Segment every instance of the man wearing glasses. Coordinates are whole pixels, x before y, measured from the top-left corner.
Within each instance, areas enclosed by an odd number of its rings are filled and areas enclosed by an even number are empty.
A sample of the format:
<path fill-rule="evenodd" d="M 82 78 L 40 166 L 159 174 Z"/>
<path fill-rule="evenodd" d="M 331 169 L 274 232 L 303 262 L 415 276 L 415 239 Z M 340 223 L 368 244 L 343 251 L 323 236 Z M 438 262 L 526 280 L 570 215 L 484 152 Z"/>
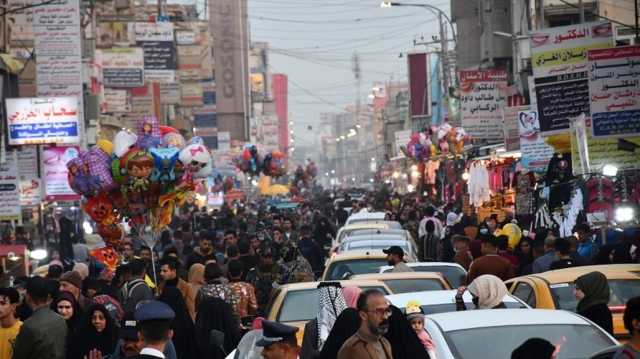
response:
<path fill-rule="evenodd" d="M 359 297 L 357 303 L 358 314 L 361 320 L 360 327 L 357 332 L 344 343 L 338 354 L 338 359 L 366 358 L 377 359 L 393 359 L 391 346 L 389 342 L 383 335 L 389 330 L 389 324 L 388 320 L 391 314 L 391 311 L 383 293 L 374 289 L 363 292 Z"/>

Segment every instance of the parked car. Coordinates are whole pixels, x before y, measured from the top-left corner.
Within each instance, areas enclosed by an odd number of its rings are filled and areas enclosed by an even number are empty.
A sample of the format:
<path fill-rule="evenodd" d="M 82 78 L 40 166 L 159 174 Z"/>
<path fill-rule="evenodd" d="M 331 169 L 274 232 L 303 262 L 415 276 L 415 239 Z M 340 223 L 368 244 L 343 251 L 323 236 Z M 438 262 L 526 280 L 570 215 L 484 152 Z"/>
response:
<path fill-rule="evenodd" d="M 357 234 L 368 234 L 375 231 L 380 231 L 380 233 L 387 233 L 387 231 L 395 231 L 392 233 L 405 233 L 406 237 L 411 237 L 410 233 L 402 228 L 399 222 L 381 220 L 383 221 L 366 222 L 348 225 L 346 225 L 340 228 L 332 242 L 332 249 L 334 249 L 347 237 Z"/>
<path fill-rule="evenodd" d="M 347 225 L 366 222 L 372 222 L 385 220 L 386 216 L 386 212 L 370 212 L 362 210 L 362 211 L 353 214 L 349 216 L 345 223 L 345 227 Z"/>
<path fill-rule="evenodd" d="M 425 318 L 425 328 L 432 337 L 438 359 L 497 358 L 510 358 L 513 350 L 529 339 L 535 337 L 547 340 L 557 348 L 556 359 L 567 359 L 588 358 L 593 354 L 611 346 L 618 344 L 616 340 L 602 329 L 588 320 L 574 313 L 563 311 L 556 311 L 536 309 L 487 309 L 433 314 L 428 314 Z"/>
<path fill-rule="evenodd" d="M 453 288 L 457 288 L 465 283 L 467 275 L 467 271 L 463 267 L 456 263 L 444 262 L 414 262 L 406 264 L 416 272 L 436 272 L 441 273 Z M 380 273 L 390 272 L 394 267 L 386 265 L 380 268 Z"/>
<path fill-rule="evenodd" d="M 640 276 L 632 271 L 638 271 L 638 265 L 630 264 L 620 264 L 616 265 L 602 265 L 575 267 L 518 277 L 505 281 L 511 293 L 524 301 L 534 308 L 547 309 L 561 309 L 575 312 L 578 301 L 574 295 L 574 281 L 581 275 L 595 271 L 600 271 L 607 277 L 611 293 L 609 307 L 613 314 L 614 334 L 618 339 L 628 338 L 628 332 L 624 327 L 622 316 L 628 299 L 640 295 Z"/>
<path fill-rule="evenodd" d="M 383 282 L 391 294 L 396 294 L 423 291 L 446 290 L 452 289 L 449 284 L 441 274 L 433 272 L 400 272 L 398 273 L 379 273 L 355 275 L 349 278 L 354 281 L 361 280 L 377 280 Z"/>
<path fill-rule="evenodd" d="M 375 234 L 371 235 L 359 235 L 347 237 L 337 248 L 333 254 L 356 250 L 380 250 L 388 248 L 391 246 L 400 246 L 404 251 L 408 261 L 413 261 L 417 260 L 417 248 L 414 243 L 402 235 L 384 234 Z"/>
<path fill-rule="evenodd" d="M 455 296 L 457 292 L 456 290 L 438 290 L 434 291 L 425 291 L 396 294 L 391 294 L 386 296 L 389 302 L 400 309 L 404 310 L 408 302 L 412 300 L 417 300 L 420 304 L 425 314 L 429 315 L 439 313 L 451 312 L 456 310 Z M 503 302 L 507 308 L 516 309 L 526 309 L 530 307 L 518 298 L 511 295 L 507 295 L 503 298 Z M 472 303 L 472 296 L 467 290 L 463 296 L 466 308 L 470 310 L 476 306 Z"/>
<path fill-rule="evenodd" d="M 354 250 L 336 254 L 329 258 L 325 265 L 325 270 L 322 276 L 322 281 L 346 279 L 352 275 L 360 274 L 375 273 L 379 272 L 380 267 L 388 265 L 387 259 L 387 255 L 380 250 Z"/>

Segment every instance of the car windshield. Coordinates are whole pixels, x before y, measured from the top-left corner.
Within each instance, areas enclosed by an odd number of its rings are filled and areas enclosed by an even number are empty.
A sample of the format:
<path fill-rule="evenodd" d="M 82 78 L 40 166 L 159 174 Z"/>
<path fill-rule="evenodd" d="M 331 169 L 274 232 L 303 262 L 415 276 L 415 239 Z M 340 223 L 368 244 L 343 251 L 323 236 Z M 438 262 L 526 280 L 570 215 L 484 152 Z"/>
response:
<path fill-rule="evenodd" d="M 608 305 L 611 307 L 618 306 L 624 306 L 629 299 L 640 295 L 640 281 L 636 280 L 610 280 L 608 281 L 611 294 Z M 578 301 L 575 297 L 574 292 L 575 287 L 574 283 L 558 283 L 549 285 L 555 301 L 561 310 L 562 309 L 572 311 L 576 311 Z"/>
<path fill-rule="evenodd" d="M 385 249 L 391 246 L 399 246 L 406 252 L 410 252 L 409 249 L 408 242 L 403 240 L 393 240 L 377 239 L 368 240 L 348 241 L 341 245 L 341 251 L 349 250 L 366 249 Z"/>
<path fill-rule="evenodd" d="M 440 313 L 453 312 L 457 310 L 456 305 L 452 297 L 452 302 L 448 303 L 429 305 L 422 305 L 423 312 L 427 314 L 435 314 Z M 523 304 L 519 302 L 503 302 L 503 303 L 507 309 L 526 309 L 527 307 Z M 471 302 L 465 302 L 465 308 L 470 309 L 475 308 L 475 305 Z"/>
<path fill-rule="evenodd" d="M 592 354 L 616 343 L 595 326 L 587 325 L 557 324 L 547 325 L 519 325 L 477 328 L 452 331 L 445 334 L 449 347 L 456 358 L 478 358 L 478 353 L 482 353 L 482 358 L 510 358 L 513 350 L 529 339 L 536 337 L 548 340 L 557 348 L 557 359 L 570 359 L 587 358 Z"/>
<path fill-rule="evenodd" d="M 318 312 L 319 300 L 318 291 L 315 287 L 311 289 L 291 291 L 287 292 L 277 317 L 277 321 L 281 322 L 302 321 L 307 321 L 316 318 Z M 364 291 L 371 289 L 375 289 L 381 291 L 384 295 L 388 294 L 384 287 L 370 286 L 359 287 Z"/>
<path fill-rule="evenodd" d="M 391 279 L 382 281 L 391 289 L 392 293 L 397 294 L 422 291 L 444 290 L 449 289 L 444 287 L 440 281 L 436 279 Z"/>
<path fill-rule="evenodd" d="M 413 266 L 411 267 L 414 271 L 419 272 L 436 272 L 441 273 L 450 284 L 452 288 L 457 288 L 462 285 L 463 285 L 466 278 L 466 273 L 462 268 L 455 266 L 442 266 L 434 265 L 432 266 Z M 389 268 L 383 272 L 391 272 L 393 268 Z"/>
<path fill-rule="evenodd" d="M 330 265 L 327 278 L 324 280 L 338 280 L 345 279 L 350 275 L 374 273 L 379 272 L 379 267 L 387 265 L 386 259 L 379 258 L 381 259 L 358 259 L 335 262 Z"/>

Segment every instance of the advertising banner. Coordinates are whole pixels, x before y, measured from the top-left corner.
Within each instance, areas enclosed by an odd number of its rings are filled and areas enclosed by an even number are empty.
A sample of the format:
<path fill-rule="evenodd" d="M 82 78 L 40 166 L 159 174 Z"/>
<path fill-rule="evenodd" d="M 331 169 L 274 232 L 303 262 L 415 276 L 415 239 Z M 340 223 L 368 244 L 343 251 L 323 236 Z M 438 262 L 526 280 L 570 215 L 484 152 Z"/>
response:
<path fill-rule="evenodd" d="M 72 201 L 79 200 L 80 196 L 75 193 L 70 187 L 68 183 L 68 175 L 67 162 L 79 155 L 79 148 L 76 146 L 70 146 L 66 147 L 43 147 L 43 168 L 45 187 L 45 199 L 49 201 Z"/>
<path fill-rule="evenodd" d="M 589 84 L 590 106 L 592 121 L 593 137 L 623 137 L 640 135 L 640 46 L 621 47 L 589 51 L 588 55 L 589 65 Z"/>
<path fill-rule="evenodd" d="M 405 156 L 401 149 L 401 147 L 406 146 L 410 139 L 412 132 L 411 130 L 405 130 L 401 131 L 396 131 L 395 134 L 395 140 L 396 156 L 399 157 L 404 158 Z"/>
<path fill-rule="evenodd" d="M 565 132 L 570 126 L 569 119 L 577 117 L 582 113 L 589 115 L 589 94 L 587 54 L 589 50 L 609 47 L 613 46 L 613 35 L 611 23 L 607 22 L 595 22 L 542 29 L 531 34 L 531 50 L 535 89 L 541 130 L 544 135 Z"/>
<path fill-rule="evenodd" d="M 490 143 L 501 142 L 503 138 L 502 107 L 503 109 L 505 97 L 502 93 L 507 86 L 507 73 L 503 70 L 484 70 L 480 71 L 459 71 L 461 97 L 460 100 L 462 126 L 469 135 L 475 140 L 485 140 Z"/>
<path fill-rule="evenodd" d="M 80 14 L 79 0 L 60 0 L 44 6 L 33 8 L 33 17 L 34 45 L 36 57 L 36 74 L 37 96 L 45 98 L 58 97 L 74 97 L 76 102 L 76 142 L 85 141 L 84 136 L 78 137 L 77 132 L 84 134 L 83 105 L 83 71 L 81 41 Z"/>
<path fill-rule="evenodd" d="M 425 53 L 415 53 L 407 55 L 410 98 L 410 112 L 411 116 L 426 116 L 431 114 L 431 101 L 429 87 L 429 67 L 428 55 Z"/>
<path fill-rule="evenodd" d="M 38 160 L 38 151 L 37 146 L 21 146 L 17 151 L 18 169 L 18 173 L 21 179 L 30 176 L 37 176 L 39 163 Z"/>
<path fill-rule="evenodd" d="M 31 176 L 20 180 L 19 185 L 20 205 L 24 207 L 35 206 L 39 205 L 42 200 L 41 191 L 42 193 L 42 186 L 41 181 L 39 178 Z"/>
<path fill-rule="evenodd" d="M 102 76 L 104 86 L 111 87 L 140 87 L 144 85 L 144 57 L 142 48 L 111 48 L 113 49 L 96 50 L 102 66 Z"/>
<path fill-rule="evenodd" d="M 177 66 L 176 51 L 173 42 L 163 42 L 139 41 L 137 45 L 142 47 L 144 52 L 144 67 L 145 71 L 150 70 L 175 70 Z"/>
<path fill-rule="evenodd" d="M 172 83 L 160 83 L 160 100 L 162 104 L 180 104 L 181 100 L 181 84 L 177 82 Z"/>
<path fill-rule="evenodd" d="M 517 122 L 519 130 L 520 140 L 520 149 L 522 153 L 521 161 L 524 168 L 534 172 L 545 172 L 547 168 L 548 163 L 553 155 L 554 151 L 553 147 L 545 143 L 540 131 L 540 125 L 537 111 L 533 110 L 527 110 L 523 111 L 519 111 L 517 115 Z"/>
<path fill-rule="evenodd" d="M 511 107 L 505 107 L 503 110 L 504 135 L 505 141 L 505 147 L 507 151 L 516 151 L 520 149 L 520 132 L 518 122 L 518 116 L 520 112 L 527 112 L 530 110 L 530 106 L 515 106 Z"/>
<path fill-rule="evenodd" d="M 130 24 L 133 28 L 134 38 L 136 42 L 144 41 L 159 42 L 174 42 L 174 25 L 170 22 L 136 22 Z"/>
<path fill-rule="evenodd" d="M 25 8 L 34 3 L 30 0 L 8 0 L 8 9 L 10 13 L 6 15 L 8 30 L 10 36 L 9 41 L 13 44 L 17 44 L 23 46 L 27 43 L 31 43 L 34 39 L 33 24 L 33 8 Z M 15 10 L 20 8 L 24 10 Z"/>
<path fill-rule="evenodd" d="M 8 137 L 10 145 L 43 144 L 55 143 L 60 144 L 71 144 L 79 142 L 79 111 L 77 97 L 58 97 L 56 98 L 20 98 L 6 99 L 5 102 L 7 111 Z"/>
<path fill-rule="evenodd" d="M 116 113 L 127 112 L 131 111 L 131 105 L 128 99 L 128 95 L 127 90 L 121 89 L 104 88 L 102 94 L 101 113 Z"/>
<path fill-rule="evenodd" d="M 14 155 L 8 155 L 5 163 L 0 163 L 0 220 L 3 221 L 19 220 L 21 217 L 20 197 L 18 171 L 17 161 Z"/>

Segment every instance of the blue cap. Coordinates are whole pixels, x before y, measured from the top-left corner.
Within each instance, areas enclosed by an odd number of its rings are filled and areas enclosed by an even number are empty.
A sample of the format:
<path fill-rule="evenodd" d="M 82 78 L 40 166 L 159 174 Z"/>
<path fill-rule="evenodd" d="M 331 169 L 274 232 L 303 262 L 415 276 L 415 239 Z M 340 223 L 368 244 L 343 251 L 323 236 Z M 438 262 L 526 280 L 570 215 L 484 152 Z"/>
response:
<path fill-rule="evenodd" d="M 134 315 L 135 320 L 140 322 L 144 321 L 157 320 L 170 320 L 174 318 L 175 314 L 171 307 L 165 303 L 160 301 L 154 300 L 140 302 L 137 306 Z"/>
<path fill-rule="evenodd" d="M 275 343 L 284 341 L 295 340 L 295 334 L 299 328 L 272 321 L 264 320 L 262 321 L 263 331 L 263 338 L 256 342 L 256 346 L 265 347 Z"/>

